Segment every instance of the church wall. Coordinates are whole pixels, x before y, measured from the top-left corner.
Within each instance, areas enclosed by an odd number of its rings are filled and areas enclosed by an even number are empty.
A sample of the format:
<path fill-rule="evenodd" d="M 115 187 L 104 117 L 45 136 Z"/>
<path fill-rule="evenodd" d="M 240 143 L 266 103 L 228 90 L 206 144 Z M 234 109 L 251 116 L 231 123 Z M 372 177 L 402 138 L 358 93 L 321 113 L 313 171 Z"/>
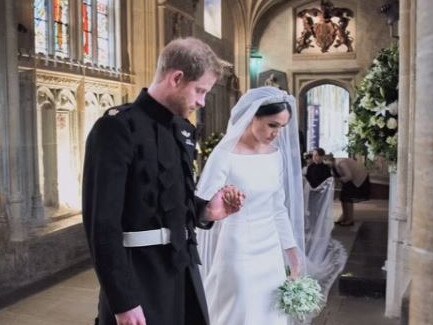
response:
<path fill-rule="evenodd" d="M 296 95 L 300 90 L 294 83 L 296 74 L 304 72 L 317 74 L 317 78 L 325 72 L 333 72 L 356 71 L 355 80 L 359 80 L 370 66 L 374 57 L 381 48 L 390 46 L 391 40 L 384 16 L 379 13 L 377 1 L 372 0 L 364 1 L 332 1 L 336 7 L 345 7 L 354 11 L 354 19 L 349 24 L 354 24 L 355 33 L 354 38 L 354 52 L 339 51 L 338 53 L 317 53 L 311 54 L 295 53 L 294 45 L 296 41 L 295 28 L 296 8 L 310 8 L 314 5 L 318 5 L 319 1 L 293 1 L 281 7 L 264 28 L 262 36 L 255 45 L 263 57 L 261 71 L 273 69 L 287 72 L 289 83 L 288 88 Z M 346 48 L 343 44 L 341 48 Z"/>
<path fill-rule="evenodd" d="M 122 57 L 123 65 L 118 68 L 105 68 L 78 61 L 80 47 L 76 41 L 71 41 L 70 58 L 62 59 L 54 56 L 34 53 L 33 0 L 17 1 L 1 1 L 0 12 L 1 30 L 6 32 L 0 36 L 0 257 L 0 301 L 15 291 L 88 259 L 89 255 L 80 213 L 81 173 L 85 138 L 92 123 L 109 107 L 127 101 L 132 89 L 128 63 L 129 57 Z M 10 157 L 16 149 L 18 165 Z M 126 6 L 121 6 L 119 15 L 126 14 Z M 77 23 L 77 17 L 71 17 L 71 23 Z M 5 20 L 3 15 L 8 15 L 13 19 Z M 11 83 L 16 76 L 16 87 Z M 69 197 L 71 188 L 75 194 Z M 71 8 L 75 6 L 76 2 L 71 2 Z M 120 28 L 125 29 L 126 21 Z M 71 30 L 71 40 L 75 37 Z M 95 101 L 87 100 L 95 97 Z"/>

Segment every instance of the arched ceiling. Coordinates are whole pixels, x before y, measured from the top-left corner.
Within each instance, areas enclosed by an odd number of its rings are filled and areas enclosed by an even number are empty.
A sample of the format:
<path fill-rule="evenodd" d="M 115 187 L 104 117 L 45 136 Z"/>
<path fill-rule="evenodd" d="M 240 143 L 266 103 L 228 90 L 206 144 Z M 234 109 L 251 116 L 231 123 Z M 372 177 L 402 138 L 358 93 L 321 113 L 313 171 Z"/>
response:
<path fill-rule="evenodd" d="M 255 28 L 259 22 L 262 17 L 270 10 L 278 4 L 287 3 L 289 0 L 235 0 L 235 6 L 237 10 L 234 10 L 235 20 L 239 19 L 239 14 L 241 14 L 246 34 L 247 34 L 248 43 L 251 43 L 251 39 Z"/>

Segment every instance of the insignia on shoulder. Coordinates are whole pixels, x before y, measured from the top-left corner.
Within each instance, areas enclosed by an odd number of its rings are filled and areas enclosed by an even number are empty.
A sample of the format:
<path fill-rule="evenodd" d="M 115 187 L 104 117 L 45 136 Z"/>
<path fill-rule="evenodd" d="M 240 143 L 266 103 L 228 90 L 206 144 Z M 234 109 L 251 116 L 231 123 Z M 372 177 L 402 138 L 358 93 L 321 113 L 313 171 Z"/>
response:
<path fill-rule="evenodd" d="M 191 133 L 185 130 L 182 130 L 181 133 L 183 136 L 188 138 L 189 136 L 190 138 Z"/>
<path fill-rule="evenodd" d="M 108 113 L 106 113 L 110 116 L 113 116 L 117 115 L 120 111 L 116 108 L 115 108 L 108 110 Z"/>

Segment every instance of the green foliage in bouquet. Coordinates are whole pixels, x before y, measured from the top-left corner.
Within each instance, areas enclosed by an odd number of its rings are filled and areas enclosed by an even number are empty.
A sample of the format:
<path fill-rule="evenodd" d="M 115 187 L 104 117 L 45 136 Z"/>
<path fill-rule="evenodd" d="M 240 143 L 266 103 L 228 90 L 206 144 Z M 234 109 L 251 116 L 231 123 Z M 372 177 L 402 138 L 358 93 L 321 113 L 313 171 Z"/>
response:
<path fill-rule="evenodd" d="M 224 135 L 224 133 L 213 133 L 203 141 L 200 146 L 201 155 L 202 157 L 204 162 L 207 160 L 209 156 L 212 151 L 222 138 Z"/>
<path fill-rule="evenodd" d="M 278 289 L 279 293 L 279 297 L 278 301 L 280 309 L 286 314 L 301 321 L 305 320 L 308 316 L 313 316 L 319 313 L 323 306 L 324 302 L 324 297 L 321 292 L 321 288 L 317 280 L 307 276 L 305 276 L 295 280 L 286 280 Z"/>
<path fill-rule="evenodd" d="M 399 54 L 397 45 L 386 49 L 382 49 L 374 60 L 371 68 L 360 84 L 356 91 L 356 96 L 352 107 L 352 111 L 349 118 L 349 131 L 348 135 L 349 139 L 348 150 L 350 154 L 357 154 L 362 155 L 373 161 L 376 157 L 381 156 L 385 158 L 389 163 L 395 164 L 397 160 L 397 122 L 398 77 Z"/>

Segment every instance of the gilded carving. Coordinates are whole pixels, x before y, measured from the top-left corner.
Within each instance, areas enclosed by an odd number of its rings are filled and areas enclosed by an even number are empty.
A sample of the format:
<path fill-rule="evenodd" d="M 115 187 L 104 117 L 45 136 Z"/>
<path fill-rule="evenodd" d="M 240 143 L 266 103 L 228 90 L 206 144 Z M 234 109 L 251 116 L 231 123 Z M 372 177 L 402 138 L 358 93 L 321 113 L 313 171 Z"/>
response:
<path fill-rule="evenodd" d="M 353 38 L 347 29 L 350 19 L 354 17 L 353 10 L 346 8 L 334 7 L 331 1 L 321 0 L 320 9 L 316 8 L 304 9 L 297 14 L 297 18 L 302 19 L 303 25 L 303 30 L 300 37 L 296 41 L 296 52 L 300 53 L 305 49 L 312 47 L 314 47 L 313 42 L 319 47 L 322 53 L 328 52 L 331 46 L 337 48 L 342 45 L 346 46 L 348 52 L 353 52 Z M 332 21 L 333 17 L 338 19 L 338 23 Z"/>

